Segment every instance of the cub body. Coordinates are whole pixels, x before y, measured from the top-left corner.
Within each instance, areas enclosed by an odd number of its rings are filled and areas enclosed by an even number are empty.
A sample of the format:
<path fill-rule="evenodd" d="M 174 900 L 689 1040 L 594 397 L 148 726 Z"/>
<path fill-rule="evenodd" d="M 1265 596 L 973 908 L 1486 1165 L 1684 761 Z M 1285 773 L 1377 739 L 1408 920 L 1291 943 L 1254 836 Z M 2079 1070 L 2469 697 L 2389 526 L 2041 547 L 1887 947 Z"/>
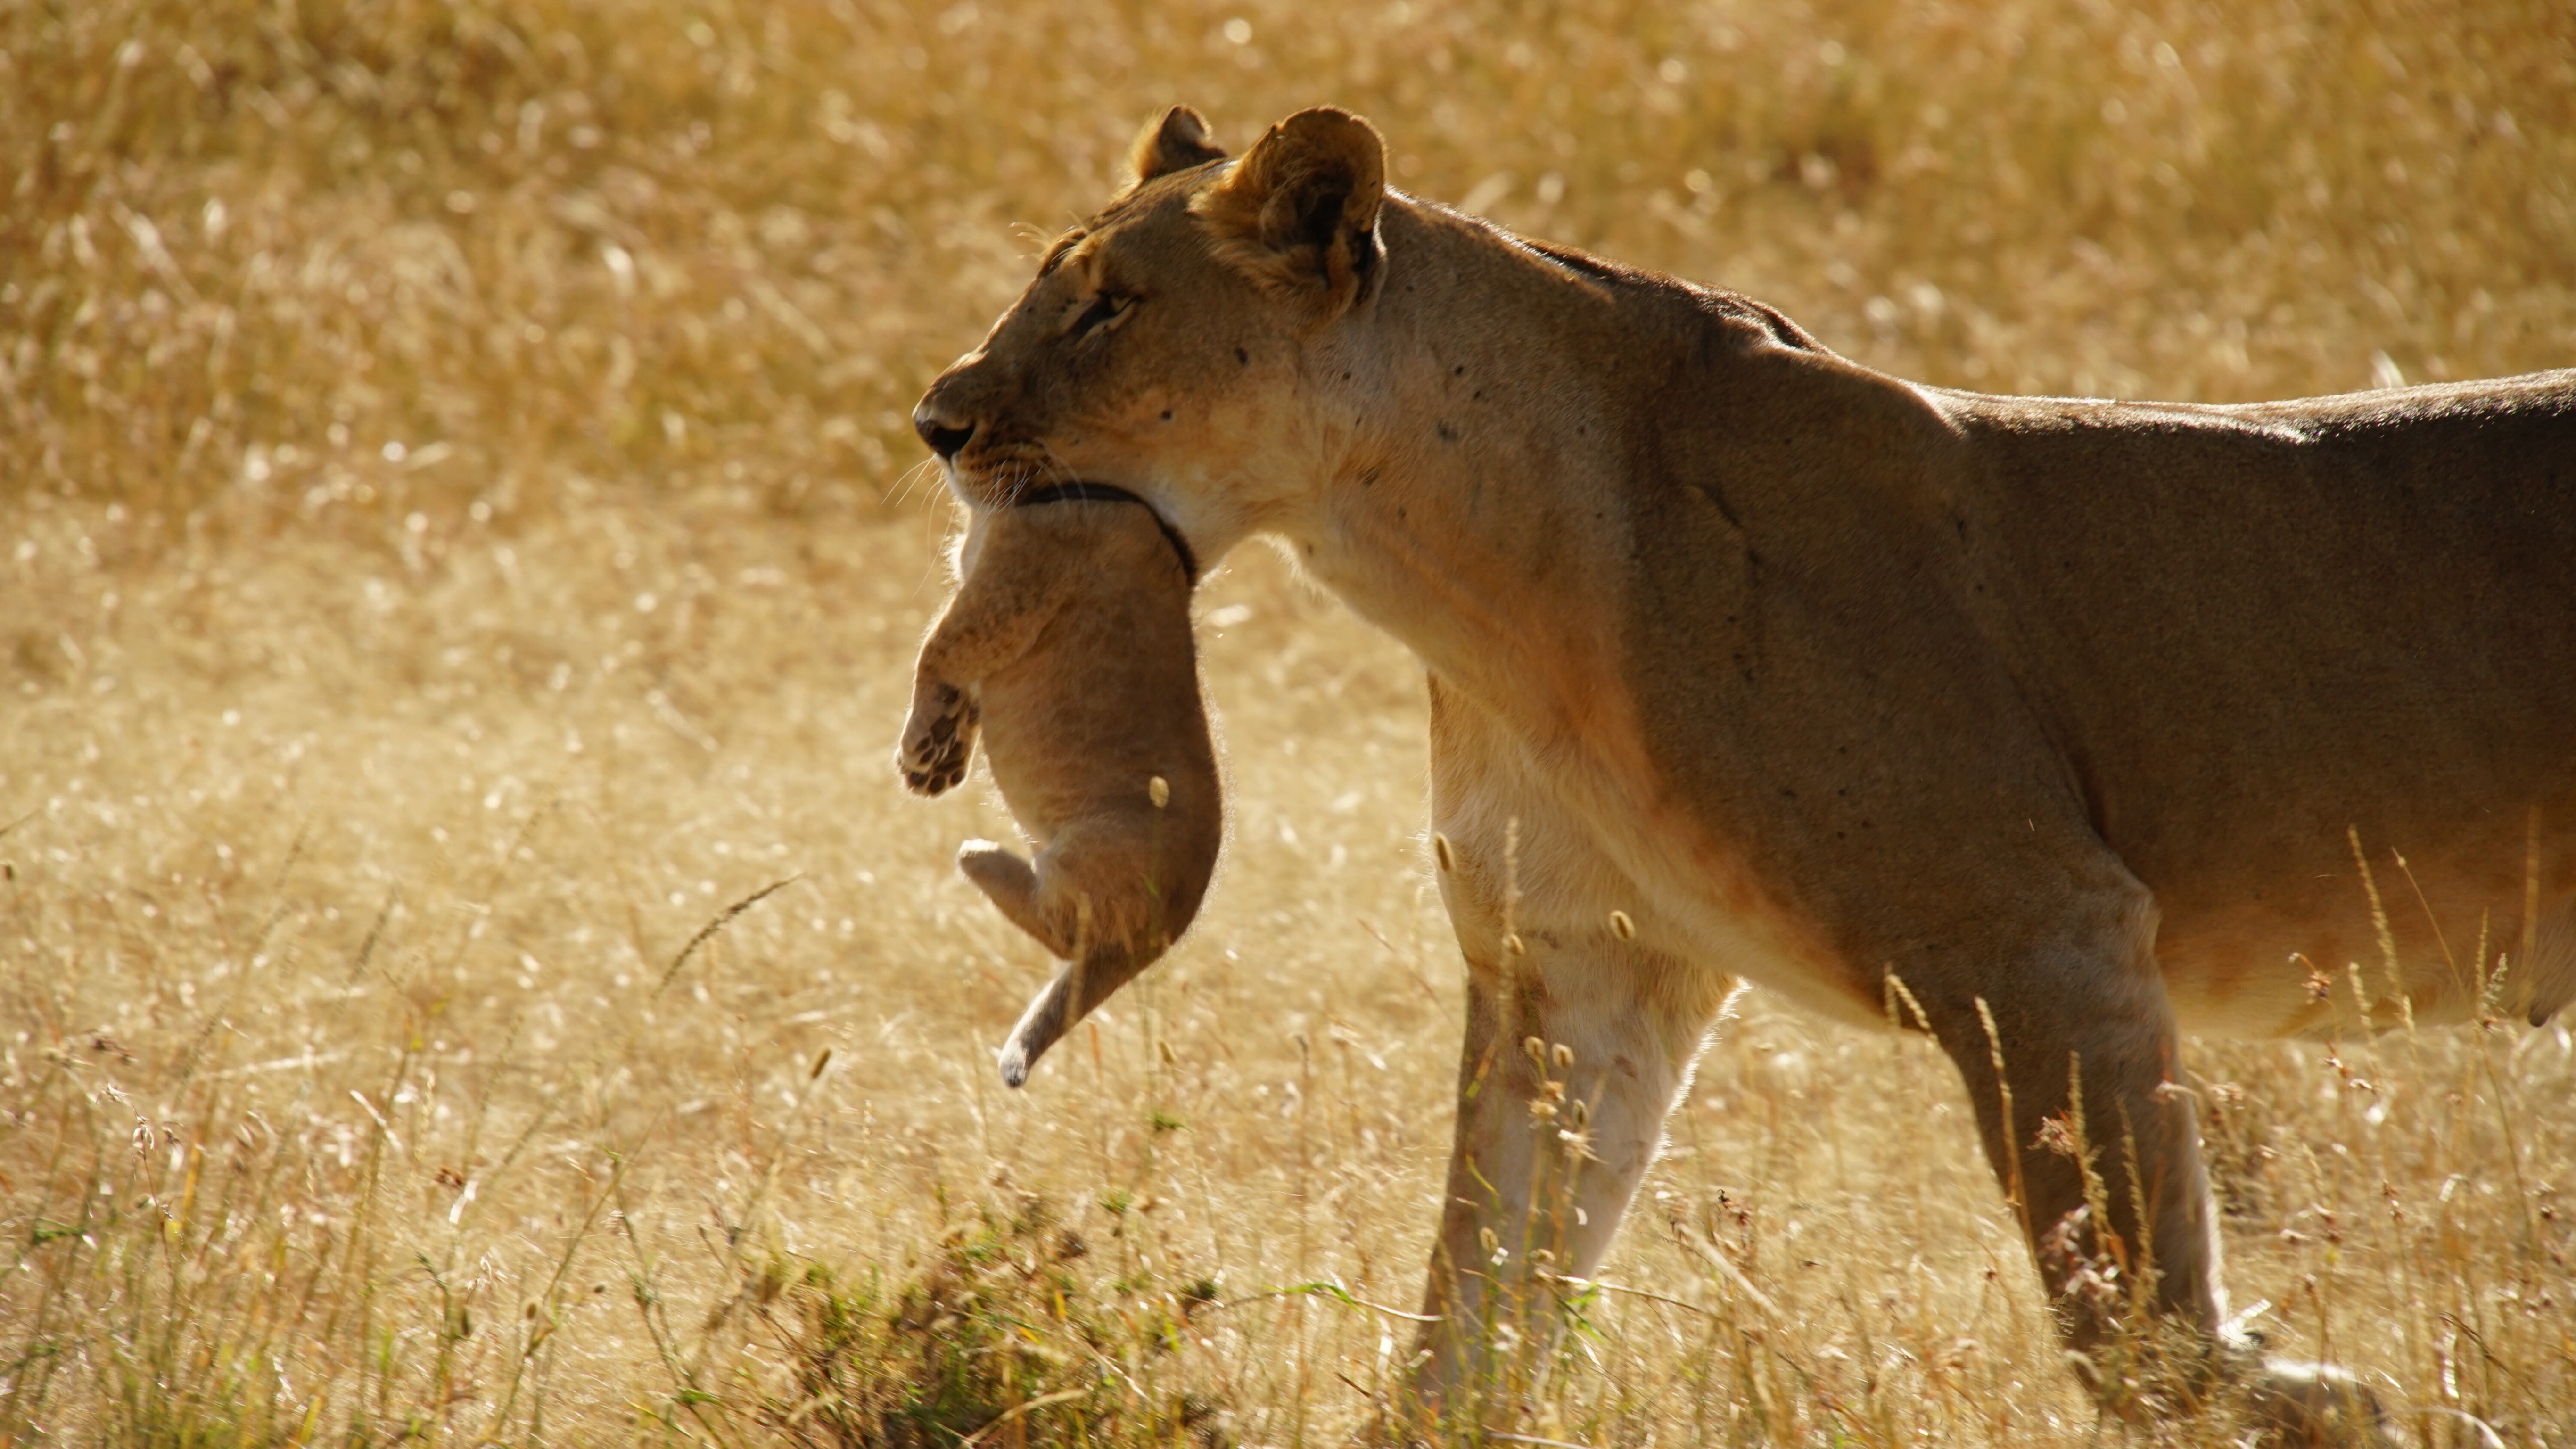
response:
<path fill-rule="evenodd" d="M 1162 954 L 1193 920 L 1213 871 L 1222 836 L 1220 784 L 1198 680 L 1189 613 L 1191 572 L 1179 548 L 1142 503 L 1080 497 L 976 512 L 962 546 L 960 589 L 924 644 L 897 763 L 914 791 L 935 796 L 962 780 L 980 732 L 997 786 L 1036 850 L 1032 861 L 988 841 L 967 842 L 958 866 L 1010 919 L 1068 964 L 1032 1002 L 998 1057 L 1004 1081 L 1019 1087 L 1033 1063 L 1057 1038 Z"/>

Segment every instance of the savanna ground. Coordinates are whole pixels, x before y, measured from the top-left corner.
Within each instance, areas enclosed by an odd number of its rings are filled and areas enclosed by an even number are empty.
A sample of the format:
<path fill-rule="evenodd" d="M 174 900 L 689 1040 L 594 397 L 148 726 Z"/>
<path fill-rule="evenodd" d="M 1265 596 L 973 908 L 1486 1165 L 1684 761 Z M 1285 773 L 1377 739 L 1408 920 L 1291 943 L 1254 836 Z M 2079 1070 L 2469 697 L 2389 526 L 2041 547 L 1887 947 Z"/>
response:
<path fill-rule="evenodd" d="M 2576 13 L 2561 3 L 1801 3 L 721 0 L 675 5 L 0 0 L 0 1284 L 0 1443 L 960 1443 L 1333 1442 L 1355 1431 L 1403 1356 L 1448 1132 L 1459 976 L 1423 865 L 1423 700 L 1408 658 L 1249 548 L 1203 590 L 1205 667 L 1231 760 L 1228 862 L 1193 937 L 1010 1094 L 988 1055 L 1048 964 L 949 869 L 958 839 L 1010 831 L 990 789 L 916 803 L 888 767 L 910 650 L 943 595 L 944 502 L 915 469 L 910 402 L 1021 285 L 1041 241 L 1107 196 L 1136 125 L 1186 98 L 1235 145 L 1301 104 L 1350 104 L 1389 135 L 1397 183 L 1535 232 L 1756 293 L 1870 365 L 1967 387 L 2241 400 L 2576 362 Z M 1927 1045 L 1813 1024 L 1752 997 L 1718 1036 L 1604 1279 L 1563 1362 L 1503 1432 L 1574 1444 L 2082 1444 L 2107 1434 L 2058 1361 L 2019 1239 L 1975 1149 L 1960 1088 Z M 2512 1445 L 2576 1445 L 2576 1056 L 2563 1023 L 2307 1047 L 2198 1043 L 2192 1053 L 2240 1299 L 2275 1345 L 2356 1368 L 2437 1438 L 2474 1413 Z M 2174 1443 L 2228 1443 L 2223 1415 L 2125 1432 Z"/>

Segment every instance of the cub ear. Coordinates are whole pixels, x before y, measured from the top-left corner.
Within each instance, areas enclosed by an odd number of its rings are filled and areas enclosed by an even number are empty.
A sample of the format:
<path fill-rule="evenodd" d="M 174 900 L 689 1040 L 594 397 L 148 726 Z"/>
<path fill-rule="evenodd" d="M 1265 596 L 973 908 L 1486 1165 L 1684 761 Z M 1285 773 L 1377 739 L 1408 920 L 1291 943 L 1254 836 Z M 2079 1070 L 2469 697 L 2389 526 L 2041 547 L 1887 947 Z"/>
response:
<path fill-rule="evenodd" d="M 1187 105 L 1174 106 L 1140 132 L 1130 151 L 1130 165 L 1138 184 L 1225 157 L 1226 152 L 1211 140 L 1204 118 Z"/>
<path fill-rule="evenodd" d="M 1201 193 L 1192 204 L 1230 260 L 1275 294 L 1314 297 L 1328 315 L 1338 315 L 1372 290 L 1383 255 L 1376 225 L 1385 194 L 1383 142 L 1369 122 L 1337 108 L 1316 108 L 1297 113 L 1272 128 L 1240 159 L 1221 183 Z"/>

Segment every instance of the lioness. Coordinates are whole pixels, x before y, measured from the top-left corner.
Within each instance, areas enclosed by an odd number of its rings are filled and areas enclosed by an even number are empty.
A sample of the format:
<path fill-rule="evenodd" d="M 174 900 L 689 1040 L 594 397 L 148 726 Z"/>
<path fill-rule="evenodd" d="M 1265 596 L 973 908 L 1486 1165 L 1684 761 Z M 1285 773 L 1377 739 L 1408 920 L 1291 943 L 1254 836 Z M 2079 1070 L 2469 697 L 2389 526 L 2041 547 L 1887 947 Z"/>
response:
<path fill-rule="evenodd" d="M 967 841 L 957 864 L 1009 919 L 1067 963 L 1032 1001 L 997 1056 L 1002 1079 L 1017 1088 L 1049 1045 L 1166 950 L 1194 918 L 1215 865 L 1223 836 L 1219 780 L 1198 681 L 1189 607 L 1197 567 L 1184 541 L 1123 490 L 1070 485 L 976 512 L 960 549 L 961 587 L 923 645 L 896 762 L 912 790 L 935 796 L 962 780 L 980 731 L 996 784 L 1038 850 L 1033 863 L 989 841 Z"/>
<path fill-rule="evenodd" d="M 1530 1290 L 1534 1243 L 1576 1275 L 1601 1260 L 1732 973 L 1845 1021 L 1928 1029 L 1965 1076 L 1989 1155 L 2033 1237 L 2073 1243 L 2040 1264 L 2071 1347 L 2095 1357 L 2189 1339 L 2173 1394 L 2229 1380 L 2286 1435 L 2371 1438 L 2379 1411 L 2332 1379 L 2229 1347 L 2210 1195 L 2177 1057 L 2180 1030 L 2276 1037 L 2561 1009 L 2576 984 L 2576 371 L 2254 406 L 2202 406 L 1986 396 L 1909 384 L 1843 360 L 1763 304 L 1540 243 L 1388 189 L 1375 130 L 1341 110 L 1301 111 L 1229 160 L 1183 108 L 1139 138 L 1134 185 L 1052 247 L 1022 298 L 921 400 L 915 422 L 962 499 L 986 509 L 1055 477 L 1109 480 L 1144 497 L 1208 559 L 1261 532 L 1424 661 L 1430 702 L 1435 856 L 1469 978 L 1459 1117 L 1416 1389 L 1437 1405 L 1482 1372 L 1479 1346 Z M 1566 1202 L 1532 1201 L 1540 1094 L 1587 1106 L 1585 1164 Z M 2363 865 L 2391 886 L 2401 850 L 2425 904 L 2389 910 L 2382 952 Z M 2052 1118 L 2094 1146 L 2096 1211 L 2075 1161 L 2034 1145 Z M 2128 1264 L 2130 1293 L 2067 1292 L 2088 1255 Z M 2094 1374 L 2113 1408 L 2141 1410 L 2123 1372 Z"/>

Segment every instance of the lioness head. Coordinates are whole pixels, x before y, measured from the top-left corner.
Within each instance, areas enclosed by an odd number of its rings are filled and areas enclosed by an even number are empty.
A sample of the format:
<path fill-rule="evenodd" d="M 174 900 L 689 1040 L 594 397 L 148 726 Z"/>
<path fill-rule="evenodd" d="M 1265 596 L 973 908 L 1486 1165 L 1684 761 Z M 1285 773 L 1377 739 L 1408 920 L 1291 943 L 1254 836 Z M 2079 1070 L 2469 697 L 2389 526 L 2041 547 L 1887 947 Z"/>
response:
<path fill-rule="evenodd" d="M 946 465 L 953 489 L 973 508 L 1006 506 L 1027 487 L 1074 480 L 1112 484 L 1142 495 L 1210 561 L 1252 530 L 1268 526 L 1327 473 L 1352 416 L 1334 397 L 1349 380 L 1330 343 L 1333 326 L 1374 297 L 1385 259 L 1377 223 L 1385 193 L 1381 139 L 1365 121 L 1337 109 L 1306 110 L 1273 127 L 1241 158 L 1229 160 L 1185 106 L 1146 128 L 1132 152 L 1136 183 L 1051 248 L 1032 283 L 981 344 L 938 377 L 914 413 L 916 429 Z"/>

